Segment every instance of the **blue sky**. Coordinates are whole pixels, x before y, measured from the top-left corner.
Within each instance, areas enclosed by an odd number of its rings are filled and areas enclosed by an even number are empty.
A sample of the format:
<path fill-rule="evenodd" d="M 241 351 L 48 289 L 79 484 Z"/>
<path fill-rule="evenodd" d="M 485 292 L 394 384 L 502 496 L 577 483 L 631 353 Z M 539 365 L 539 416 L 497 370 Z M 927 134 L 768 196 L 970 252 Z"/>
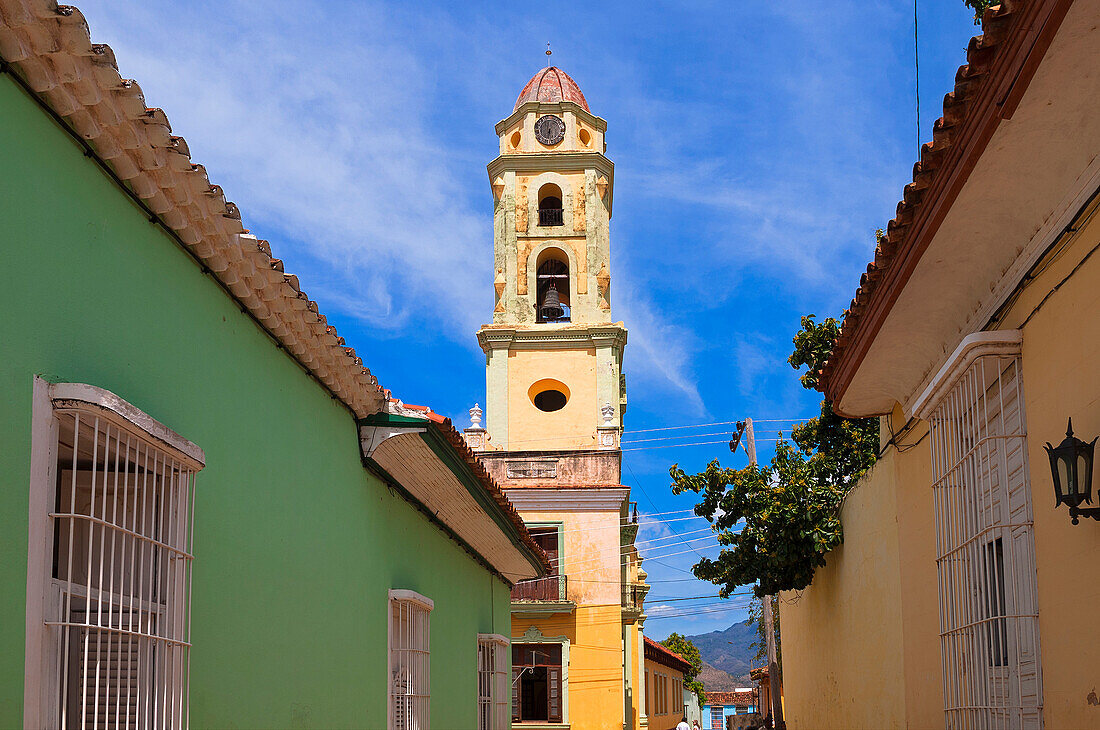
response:
<path fill-rule="evenodd" d="M 810 4 L 769 2 L 552 4 L 446 3 L 194 2 L 87 0 L 80 3 L 96 40 L 114 47 L 123 76 L 138 79 L 149 105 L 162 107 L 193 155 L 240 208 L 246 226 L 267 241 L 383 384 L 406 402 L 430 405 L 464 427 L 471 404 L 484 401 L 484 359 L 472 333 L 492 312 L 492 201 L 485 166 L 497 153 L 494 124 L 509 114 L 520 88 L 545 61 L 546 42 L 553 42 L 553 61 L 576 79 L 594 112 L 608 121 L 608 155 L 616 164 L 615 210 L 612 221 L 613 313 L 631 332 L 624 365 L 629 391 L 626 440 L 723 429 L 642 433 L 633 431 L 755 417 L 758 437 L 773 437 L 781 424 L 762 421 L 813 416 L 819 399 L 802 389 L 785 360 L 801 314 L 840 315 L 873 251 L 873 232 L 891 218 L 916 157 L 912 4 L 856 0 Z M 739 603 L 663 600 L 715 594 L 715 588 L 684 573 L 697 557 L 669 531 L 705 537 L 700 519 L 645 525 L 638 540 L 666 539 L 647 544 L 651 582 L 649 634 L 697 633 L 727 626 L 744 615 Z M 921 141 L 927 141 L 970 37 L 978 32 L 961 0 L 920 0 Z M 689 510 L 691 497 L 670 495 L 669 464 L 700 470 L 714 456 L 737 467 L 745 462 L 720 444 L 626 451 L 624 474 L 643 513 Z M 643 442 L 634 447 L 716 440 L 719 436 Z M 710 541 L 688 546 L 714 556 Z M 763 461 L 775 442 L 760 442 Z"/>

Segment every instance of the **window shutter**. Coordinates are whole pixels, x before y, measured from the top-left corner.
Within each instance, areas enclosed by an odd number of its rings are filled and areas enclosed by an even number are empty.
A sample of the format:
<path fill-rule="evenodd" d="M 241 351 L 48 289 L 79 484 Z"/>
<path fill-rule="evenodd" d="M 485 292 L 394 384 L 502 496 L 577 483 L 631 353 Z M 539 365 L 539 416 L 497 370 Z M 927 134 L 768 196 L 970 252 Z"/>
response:
<path fill-rule="evenodd" d="M 548 691 L 548 718 L 550 722 L 562 722 L 561 674 L 561 667 L 547 667 Z"/>
<path fill-rule="evenodd" d="M 521 674 L 524 670 L 524 666 L 516 666 L 514 665 L 512 669 L 512 722 L 519 722 L 521 718 L 521 697 L 519 688 L 520 684 L 519 679 Z"/>

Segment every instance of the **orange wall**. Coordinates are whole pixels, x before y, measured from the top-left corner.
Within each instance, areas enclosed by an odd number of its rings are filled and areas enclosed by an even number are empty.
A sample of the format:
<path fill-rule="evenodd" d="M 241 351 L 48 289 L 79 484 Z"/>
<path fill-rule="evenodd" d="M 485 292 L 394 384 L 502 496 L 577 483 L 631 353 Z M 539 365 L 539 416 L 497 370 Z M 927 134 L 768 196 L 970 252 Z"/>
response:
<path fill-rule="evenodd" d="M 684 716 L 682 683 L 683 675 L 681 671 L 666 666 L 651 659 L 645 658 L 645 668 L 648 678 L 647 711 L 650 730 L 674 730 L 676 726 Z M 666 704 L 666 711 L 662 713 L 657 713 L 657 674 L 665 675 L 664 688 Z"/>

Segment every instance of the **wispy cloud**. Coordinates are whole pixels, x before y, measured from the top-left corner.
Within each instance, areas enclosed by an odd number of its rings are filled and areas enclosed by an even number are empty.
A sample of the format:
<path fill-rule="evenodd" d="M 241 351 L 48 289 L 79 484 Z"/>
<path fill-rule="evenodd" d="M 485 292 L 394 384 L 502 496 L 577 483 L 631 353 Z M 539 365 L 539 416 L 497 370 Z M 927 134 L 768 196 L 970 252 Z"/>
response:
<path fill-rule="evenodd" d="M 165 10 L 154 6 L 122 7 L 94 0 L 83 4 L 96 40 L 107 40 L 116 51 L 122 73 L 139 78 L 150 104 L 165 108 L 177 134 L 186 135 L 194 158 L 242 209 L 245 225 L 272 242 L 274 253 L 292 263 L 307 292 L 325 307 L 359 320 L 377 336 L 395 337 L 430 327 L 434 334 L 476 349 L 472 332 L 491 312 L 492 202 L 483 171 L 485 162 L 455 144 L 454 130 L 439 126 L 440 108 L 451 94 L 482 95 L 485 73 L 446 73 L 430 54 L 461 51 L 463 65 L 490 70 L 489 77 L 506 73 L 486 41 L 504 32 L 481 23 L 461 26 L 444 14 L 407 14 L 381 4 L 358 4 L 354 12 L 318 3 L 227 3 L 213 25 L 204 14 L 173 13 L 174 24 L 159 22 Z M 691 333 L 670 323 L 642 294 L 618 285 L 616 309 L 630 323 L 632 372 L 649 390 L 671 392 L 693 415 L 707 412 L 691 367 Z M 507 112 L 510 97 L 492 105 L 495 114 Z M 491 141 L 491 122 L 475 131 Z M 471 180 L 481 184 L 482 195 L 471 194 Z M 507 83 L 517 88 L 522 81 L 510 74 Z M 473 119 L 450 122 L 468 127 Z"/>

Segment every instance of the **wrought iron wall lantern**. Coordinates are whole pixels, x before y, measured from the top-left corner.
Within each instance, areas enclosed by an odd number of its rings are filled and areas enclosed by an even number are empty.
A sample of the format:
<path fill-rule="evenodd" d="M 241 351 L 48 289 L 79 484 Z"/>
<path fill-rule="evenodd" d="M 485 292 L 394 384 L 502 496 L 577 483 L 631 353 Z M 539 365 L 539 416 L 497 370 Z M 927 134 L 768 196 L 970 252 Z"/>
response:
<path fill-rule="evenodd" d="M 1056 497 L 1056 504 L 1067 504 L 1073 524 L 1078 524 L 1080 516 L 1089 517 L 1100 522 L 1100 508 L 1080 508 L 1081 502 L 1092 504 L 1092 485 L 1094 448 L 1098 437 L 1087 443 L 1072 434 L 1072 419 L 1068 421 L 1066 438 L 1055 448 L 1047 441 L 1045 448 L 1049 456 Z"/>

